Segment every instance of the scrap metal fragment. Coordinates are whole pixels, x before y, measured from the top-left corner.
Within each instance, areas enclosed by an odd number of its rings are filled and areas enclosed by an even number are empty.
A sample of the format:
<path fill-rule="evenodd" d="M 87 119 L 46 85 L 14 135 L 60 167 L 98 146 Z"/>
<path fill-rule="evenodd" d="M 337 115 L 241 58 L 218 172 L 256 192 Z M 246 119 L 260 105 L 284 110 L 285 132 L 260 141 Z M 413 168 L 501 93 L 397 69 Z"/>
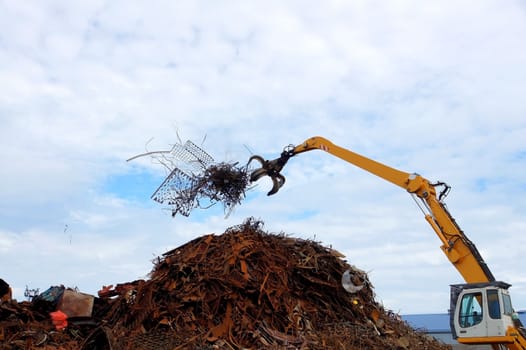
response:
<path fill-rule="evenodd" d="M 238 163 L 214 162 L 213 158 L 204 150 L 189 140 L 182 144 L 175 144 L 170 151 L 147 152 L 145 155 L 157 157 L 158 162 L 165 166 L 169 171 L 168 175 L 150 197 L 155 201 L 170 208 L 173 216 L 179 214 L 189 216 L 193 208 L 207 208 L 219 202 L 223 204 L 225 214 L 228 216 L 236 205 L 245 197 L 245 193 L 250 184 L 250 176 L 247 170 L 247 166 L 238 166 Z M 129 159 L 134 159 L 144 155 L 140 155 Z"/>

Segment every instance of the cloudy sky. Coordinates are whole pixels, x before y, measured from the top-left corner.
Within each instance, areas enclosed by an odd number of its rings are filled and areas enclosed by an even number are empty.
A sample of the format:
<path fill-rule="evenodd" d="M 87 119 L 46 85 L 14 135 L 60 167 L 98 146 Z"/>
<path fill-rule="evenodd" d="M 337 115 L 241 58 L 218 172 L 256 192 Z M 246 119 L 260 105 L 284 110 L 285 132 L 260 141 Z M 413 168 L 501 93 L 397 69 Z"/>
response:
<path fill-rule="evenodd" d="M 416 172 L 433 181 L 442 179 L 454 188 L 447 199 L 448 208 L 466 234 L 475 242 L 497 279 L 510 282 L 515 309 L 526 309 L 526 215 L 526 45 L 526 6 L 520 0 L 444 1 L 152 1 L 34 1 L 0 0 L 0 277 L 12 285 L 16 298 L 23 301 L 25 288 L 44 290 L 60 283 L 94 295 L 103 286 L 147 277 L 155 257 L 205 233 L 220 233 L 252 216 L 263 220 L 265 230 L 315 240 L 343 252 L 349 262 L 368 272 L 379 302 L 399 313 L 448 312 L 450 284 L 463 281 L 439 250 L 439 241 L 408 194 L 403 190 L 323 152 L 315 151 L 293 158 L 283 172 L 288 182 L 278 194 L 267 198 L 270 182 L 262 179 L 227 219 L 221 205 L 172 218 L 169 211 L 149 198 L 166 176 L 165 168 L 145 157 L 127 163 L 126 159 L 147 151 L 171 149 L 172 145 L 191 139 L 218 161 L 245 163 L 253 153 L 273 159 L 289 144 L 297 144 L 316 135 L 407 172 Z"/>

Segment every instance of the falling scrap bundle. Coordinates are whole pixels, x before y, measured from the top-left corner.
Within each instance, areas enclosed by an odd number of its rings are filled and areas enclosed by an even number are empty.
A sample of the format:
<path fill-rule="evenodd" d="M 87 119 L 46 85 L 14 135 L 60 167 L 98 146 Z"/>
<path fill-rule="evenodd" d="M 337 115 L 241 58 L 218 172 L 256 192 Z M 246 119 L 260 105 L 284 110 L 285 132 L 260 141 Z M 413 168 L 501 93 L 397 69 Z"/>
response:
<path fill-rule="evenodd" d="M 168 151 L 156 151 L 132 157 L 128 161 L 147 155 L 157 162 L 161 164 L 169 171 L 168 175 L 152 195 L 152 199 L 157 202 L 169 206 L 173 216 L 179 215 L 188 216 L 194 208 L 207 208 L 218 203 L 222 204 L 227 217 L 235 206 L 241 203 L 250 184 L 250 176 L 247 170 L 247 165 L 240 165 L 236 162 L 232 163 L 223 162 L 215 163 L 211 155 L 188 139 L 184 144 L 178 142 Z"/>
<path fill-rule="evenodd" d="M 93 324 L 73 324 L 57 332 L 50 321 L 34 316 L 29 306 L 16 310 L 12 305 L 7 314 L 2 305 L 0 329 L 4 329 L 3 349 L 36 349 L 45 345 L 47 349 L 79 349 L 84 350 L 107 349 L 157 349 L 394 349 L 443 350 L 449 347 L 411 328 L 394 313 L 386 310 L 375 301 L 373 287 L 364 272 L 348 264 L 338 252 L 312 241 L 264 232 L 260 221 L 249 219 L 242 224 L 231 228 L 221 235 L 210 234 L 202 236 L 166 253 L 154 261 L 154 267 L 148 279 L 103 288 L 93 306 Z M 29 332 L 48 335 L 47 341 L 37 338 L 41 344 L 27 347 L 13 345 L 15 340 L 28 337 Z M 354 293 L 346 292 L 341 283 L 342 273 L 351 270 L 352 284 L 363 286 Z M 67 342 L 76 342 L 76 347 L 68 347 Z M 53 334 L 61 335 L 61 344 Z"/>

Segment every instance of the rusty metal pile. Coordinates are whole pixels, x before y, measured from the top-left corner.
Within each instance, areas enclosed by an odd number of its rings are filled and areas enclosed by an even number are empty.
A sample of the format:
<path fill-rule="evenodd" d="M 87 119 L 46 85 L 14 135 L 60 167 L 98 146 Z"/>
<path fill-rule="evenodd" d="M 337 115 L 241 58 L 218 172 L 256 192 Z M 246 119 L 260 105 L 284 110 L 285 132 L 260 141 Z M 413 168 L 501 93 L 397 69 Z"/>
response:
<path fill-rule="evenodd" d="M 451 348 L 411 328 L 394 313 L 386 310 L 376 301 L 373 288 L 366 274 L 346 262 L 341 254 L 316 242 L 263 231 L 261 222 L 252 218 L 220 235 L 211 234 L 202 236 L 166 253 L 154 261 L 154 267 L 148 279 L 102 288 L 94 306 L 92 323 L 73 324 L 58 333 L 46 317 L 32 310 L 30 305 L 9 305 L 11 312 L 0 311 L 0 329 L 4 329 L 3 349 L 79 349 L 83 350 L 108 349 L 114 350 L 137 349 L 354 349 L 401 349 L 438 350 Z M 347 292 L 341 285 L 342 273 L 351 270 L 352 283 L 361 287 L 354 293 Z M 20 339 L 17 346 L 9 339 Z"/>

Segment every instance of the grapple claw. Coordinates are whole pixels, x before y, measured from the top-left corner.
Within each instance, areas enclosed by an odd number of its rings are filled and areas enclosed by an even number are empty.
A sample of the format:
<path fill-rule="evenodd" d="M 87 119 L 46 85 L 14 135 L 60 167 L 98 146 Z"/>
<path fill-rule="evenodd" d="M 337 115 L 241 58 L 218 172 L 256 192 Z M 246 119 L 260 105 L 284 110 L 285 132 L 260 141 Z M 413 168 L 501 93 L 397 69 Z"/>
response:
<path fill-rule="evenodd" d="M 257 169 L 251 173 L 250 180 L 252 182 L 254 182 L 258 180 L 262 177 L 268 175 L 268 171 L 267 170 L 263 168 L 258 168 L 260 169 Z"/>
<path fill-rule="evenodd" d="M 266 161 L 265 162 L 264 158 L 258 155 L 254 155 L 250 157 L 248 163 L 252 162 L 252 160 L 256 160 L 260 162 L 262 166 L 264 166 Z"/>
<path fill-rule="evenodd" d="M 266 160 L 262 157 L 258 155 L 254 155 L 249 158 L 248 164 L 254 160 L 258 161 L 262 166 L 251 173 L 250 177 L 250 181 L 253 182 L 258 180 L 262 177 L 267 175 L 272 179 L 273 185 L 272 189 L 266 194 L 270 196 L 278 192 L 285 182 L 285 177 L 279 173 L 285 164 L 287 163 L 288 159 L 294 155 L 293 151 L 289 149 L 284 150 L 279 158 L 271 160 Z"/>
<path fill-rule="evenodd" d="M 285 181 L 285 177 L 283 175 L 279 174 L 275 175 L 277 176 L 272 177 L 273 185 L 272 189 L 266 194 L 269 196 L 274 194 L 278 192 L 280 188 L 284 185 Z"/>

